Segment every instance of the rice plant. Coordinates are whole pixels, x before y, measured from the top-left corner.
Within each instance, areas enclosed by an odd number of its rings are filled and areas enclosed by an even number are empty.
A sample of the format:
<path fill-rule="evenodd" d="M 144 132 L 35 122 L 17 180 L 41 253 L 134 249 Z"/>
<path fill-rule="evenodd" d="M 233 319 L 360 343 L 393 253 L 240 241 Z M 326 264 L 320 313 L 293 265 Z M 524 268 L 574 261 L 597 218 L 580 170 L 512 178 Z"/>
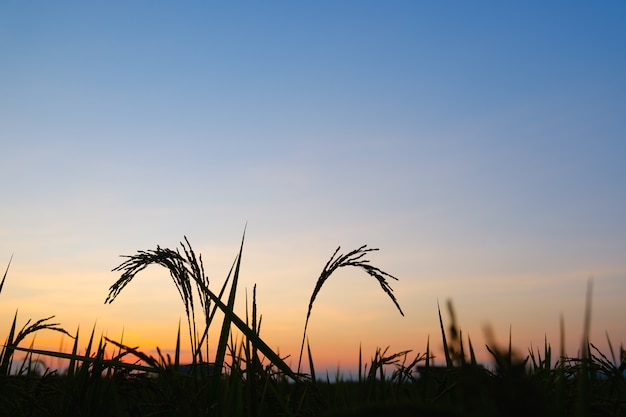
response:
<path fill-rule="evenodd" d="M 123 256 L 128 259 L 112 270 L 121 271 L 122 275 L 110 288 L 105 303 L 112 303 L 119 294 L 136 276 L 140 272 L 152 264 L 159 265 L 167 269 L 177 289 L 184 306 L 188 324 L 189 336 L 193 362 L 202 360 L 202 347 L 206 338 L 205 330 L 209 328 L 212 319 L 211 308 L 211 300 L 202 288 L 208 288 L 209 282 L 208 278 L 205 274 L 201 256 L 197 258 L 191 246 L 185 236 L 185 242 L 181 242 L 183 254 L 177 249 L 176 251 L 158 246 L 155 250 L 140 251 L 135 255 Z M 196 323 L 196 317 L 193 290 L 195 286 L 205 320 L 205 325 L 200 337 Z"/>
<path fill-rule="evenodd" d="M 16 334 L 18 312 L 16 310 L 12 323 L 11 328 L 0 353 L 0 375 L 8 375 L 11 371 L 14 354 L 20 344 L 29 336 L 41 330 L 50 330 L 62 333 L 72 337 L 69 333 L 59 326 L 59 323 L 49 322 L 55 317 L 52 316 L 38 320 L 31 324 L 30 318 Z M 1 293 L 5 282 L 12 259 L 12 255 L 0 283 L 0 293 Z M 31 368 L 20 367 L 19 373 L 30 372 Z M 26 358 L 33 364 L 32 354 Z"/>
<path fill-rule="evenodd" d="M 324 267 L 316 283 L 309 301 L 303 334 L 298 364 L 298 372 L 300 371 L 304 346 L 306 338 L 306 334 L 311 313 L 314 302 L 321 289 L 324 284 L 333 273 L 340 268 L 347 267 L 354 267 L 363 269 L 369 275 L 375 278 L 379 283 L 382 289 L 390 298 L 402 316 L 405 316 L 393 293 L 393 290 L 388 283 L 386 278 L 397 280 L 397 278 L 368 263 L 370 261 L 362 258 L 369 253 L 378 250 L 377 248 L 367 248 L 367 244 L 362 246 L 345 254 L 337 255 L 341 247 L 338 247 Z"/>
<path fill-rule="evenodd" d="M 210 289 L 201 256 L 197 256 L 186 237 L 177 250 L 158 247 L 131 255 L 115 269 L 121 276 L 110 288 L 105 302 L 111 303 L 137 275 L 149 265 L 159 265 L 165 268 L 174 282 L 185 309 L 192 364 L 181 364 L 181 325 L 177 328 L 175 356 L 164 355 L 158 347 L 156 357 L 122 341 L 95 335 L 95 326 L 86 342 L 86 350 L 79 349 L 80 329 L 71 335 L 50 317 L 28 322 L 18 331 L 16 314 L 0 355 L 0 416 L 107 416 L 242 416 L 326 416 L 330 417 L 367 416 L 564 416 L 626 416 L 626 352 L 622 345 L 616 350 L 607 334 L 609 353 L 601 352 L 589 338 L 591 321 L 591 282 L 588 287 L 580 357 L 565 356 L 562 318 L 560 355 L 556 358 L 547 337 L 542 348 L 530 347 L 526 356 L 514 355 L 510 330 L 508 345 L 499 346 L 489 339 L 484 349 L 492 355 L 491 363 L 477 363 L 473 342 L 462 330 L 451 302 L 447 303 L 449 319 L 447 325 L 438 306 L 444 366 L 435 366 L 430 336 L 416 349 L 419 353 L 377 348 L 368 362 L 359 349 L 357 379 L 347 378 L 338 370 L 333 380 L 315 367 L 314 350 L 307 344 L 309 375 L 300 372 L 307 327 L 314 302 L 324 284 L 337 269 L 348 266 L 360 268 L 376 279 L 399 311 L 403 313 L 387 280 L 396 278 L 369 264 L 364 255 L 376 250 L 362 246 L 344 255 L 337 249 L 322 270 L 309 301 L 297 371 L 293 371 L 262 337 L 262 318 L 257 305 L 257 286 L 253 287 L 251 300 L 246 299 L 245 317 L 236 314 L 234 309 L 243 251 L 243 239 L 230 271 L 216 294 Z M 42 330 L 54 330 L 74 339 L 71 353 L 48 351 L 22 345 L 26 337 Z M 219 326 L 219 339 L 213 349 L 215 360 L 209 363 L 209 325 Z M 67 363 L 66 369 L 52 370 L 41 366 L 42 358 L 56 358 Z M 19 366 L 12 366 L 16 351 L 25 354 Z M 0 283 L 2 291 L 9 269 L 8 265 Z M 220 323 L 215 319 L 217 310 L 224 313 Z"/>

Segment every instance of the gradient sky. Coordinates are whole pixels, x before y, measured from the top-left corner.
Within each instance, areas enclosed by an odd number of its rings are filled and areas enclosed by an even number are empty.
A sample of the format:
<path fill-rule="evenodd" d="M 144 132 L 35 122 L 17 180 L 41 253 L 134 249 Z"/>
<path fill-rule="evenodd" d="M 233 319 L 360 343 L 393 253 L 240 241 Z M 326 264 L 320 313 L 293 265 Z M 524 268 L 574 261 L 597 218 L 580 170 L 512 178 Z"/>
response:
<path fill-rule="evenodd" d="M 167 271 L 153 268 L 140 275 L 111 306 L 103 304 L 121 256 L 160 246 L 175 248 L 185 235 L 202 255 L 214 290 L 219 289 L 236 254 L 247 221 L 238 312 L 245 314 L 244 296 L 256 284 L 266 343 L 297 360 L 308 300 L 321 269 L 338 245 L 346 252 L 363 244 L 381 249 L 370 256 L 371 263 L 400 278 L 391 284 L 406 316 L 402 318 L 375 281 L 360 271 L 340 271 L 327 282 L 313 308 L 309 336 L 316 362 L 349 370 L 357 361 L 360 342 L 366 358 L 378 347 L 424 353 L 428 336 L 435 351 L 441 346 L 436 304 L 453 300 L 460 325 L 484 357 L 484 327 L 491 326 L 499 343 L 506 344 L 511 327 L 513 343 L 523 355 L 531 345 L 541 347 L 545 336 L 558 349 L 560 314 L 564 317 L 568 352 L 575 355 L 580 342 L 587 279 L 594 278 L 592 342 L 605 348 L 607 331 L 614 345 L 626 341 L 626 6 L 623 1 L 582 2 L 259 2 L 2 2 L 0 12 L 0 268 L 14 256 L 0 301 L 0 332 L 7 332 L 16 308 L 21 322 L 53 315 L 67 330 L 99 331 L 147 350 L 173 347 L 178 321 L 185 313 Z M 42 332 L 36 339 L 43 346 L 70 345 L 58 335 Z"/>

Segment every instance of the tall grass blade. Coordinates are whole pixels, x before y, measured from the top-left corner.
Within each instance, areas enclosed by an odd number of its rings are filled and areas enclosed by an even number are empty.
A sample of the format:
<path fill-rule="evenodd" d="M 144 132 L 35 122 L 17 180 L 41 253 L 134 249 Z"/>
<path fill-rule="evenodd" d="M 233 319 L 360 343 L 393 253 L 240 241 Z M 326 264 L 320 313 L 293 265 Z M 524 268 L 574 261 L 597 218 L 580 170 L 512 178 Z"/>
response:
<path fill-rule="evenodd" d="M 72 349 L 72 353 L 71 354 L 72 356 L 69 363 L 67 371 L 67 376 L 71 378 L 72 377 L 73 377 L 75 372 L 76 366 L 76 359 L 78 348 L 80 326 L 78 326 Z"/>
<path fill-rule="evenodd" d="M 592 299 L 593 283 L 592 279 L 589 279 L 587 285 L 586 298 L 584 319 L 583 334 L 582 347 L 582 351 L 583 357 L 589 350 L 589 338 L 591 326 L 591 319 Z"/>
<path fill-rule="evenodd" d="M 459 357 L 460 365 L 463 366 L 466 364 L 464 347 L 463 342 L 463 335 L 461 330 L 460 329 L 458 334 L 459 348 Z"/>
<path fill-rule="evenodd" d="M 587 286 L 584 319 L 582 343 L 581 350 L 581 365 L 579 373 L 577 402 L 575 415 L 579 417 L 584 417 L 590 415 L 589 388 L 590 383 L 589 378 L 590 366 L 591 359 L 589 334 L 590 336 L 591 318 L 591 312 L 593 281 L 589 278 Z"/>
<path fill-rule="evenodd" d="M 425 399 L 427 396 L 427 390 L 429 385 L 430 375 L 430 363 L 431 359 L 430 344 L 430 334 L 427 337 L 427 342 L 425 359 L 425 363 L 422 377 L 424 381 L 422 388 L 422 399 Z"/>
<path fill-rule="evenodd" d="M 90 338 L 86 348 L 86 352 L 85 355 L 86 357 L 90 357 L 95 333 L 95 329 L 96 325 L 94 324 Z"/>
<path fill-rule="evenodd" d="M 468 334 L 468 342 L 470 353 L 470 364 L 473 366 L 477 366 L 477 361 L 475 355 L 475 354 L 471 340 Z"/>
<path fill-rule="evenodd" d="M 105 359 L 96 357 L 84 356 L 79 355 L 40 349 L 27 348 L 16 346 L 15 350 L 42 356 L 58 358 L 60 359 L 73 360 L 87 365 L 91 363 L 98 362 L 104 365 L 120 367 L 131 370 L 156 373 L 155 368 L 121 361 L 113 359 Z M 136 349 L 134 348 L 130 348 L 124 345 L 109 339 L 106 340 L 121 348 L 128 349 L 132 354 Z"/>
<path fill-rule="evenodd" d="M 130 353 L 148 365 L 146 366 L 125 363 L 117 360 L 102 360 L 103 363 L 108 363 L 113 364 L 131 369 L 139 369 L 147 372 L 160 373 L 164 372 L 165 368 L 165 364 L 151 356 L 139 351 L 138 347 L 131 347 L 108 338 L 104 337 L 106 341 L 111 343 L 123 350 Z"/>
<path fill-rule="evenodd" d="M 360 342 L 359 347 L 358 366 L 358 379 L 359 385 L 361 384 L 363 379 L 362 370 L 362 345 Z"/>
<path fill-rule="evenodd" d="M 174 369 L 178 370 L 180 365 L 180 337 L 181 335 L 180 320 L 179 320 L 175 350 L 174 361 Z"/>
<path fill-rule="evenodd" d="M 1 294 L 4 284 L 5 280 L 7 276 L 8 271 L 13 257 L 13 253 L 10 258 L 6 269 L 1 282 L 0 283 L 0 292 Z"/>
<path fill-rule="evenodd" d="M 218 374 L 221 374 L 230 332 L 231 321 L 229 316 L 225 316 L 222 325 L 221 333 L 217 348 L 215 363 L 216 370 Z M 233 312 L 238 281 L 245 234 L 245 230 L 244 230 L 239 253 L 237 257 L 235 269 L 227 306 L 228 310 Z"/>
<path fill-rule="evenodd" d="M 507 357 L 507 363 L 508 369 L 510 369 L 512 365 L 513 360 L 512 343 L 512 326 L 510 326 L 509 333 L 509 339 Z"/>
<path fill-rule="evenodd" d="M 560 343 L 560 357 L 562 361 L 564 360 L 566 353 L 565 355 L 566 350 L 565 343 L 565 327 L 563 314 L 561 312 L 560 317 L 559 325 Z"/>
<path fill-rule="evenodd" d="M 209 315 L 206 321 L 204 332 L 199 342 L 198 341 L 199 345 L 207 345 L 207 358 L 208 356 L 208 343 L 209 345 L 208 336 L 208 332 L 211 324 L 216 313 L 218 309 L 218 305 L 214 305 L 212 309 L 210 310 Z M 234 269 L 237 262 L 237 257 L 236 257 L 222 286 L 219 293 L 219 298 L 222 299 L 228 285 Z M 199 292 L 204 293 L 203 286 L 208 288 L 208 283 L 204 283 L 202 287 L 199 287 Z"/>
<path fill-rule="evenodd" d="M 307 340 L 307 348 L 309 363 L 311 380 L 314 385 L 316 382 L 316 376 L 315 372 L 314 363 L 311 352 L 310 345 L 308 339 Z M 360 367 L 360 362 L 359 365 Z"/>
<path fill-rule="evenodd" d="M 253 287 L 253 293 L 252 316 L 252 329 L 254 333 L 258 336 L 260 336 L 261 325 L 262 323 L 262 315 L 258 316 L 257 315 L 256 287 L 256 283 Z M 260 362 L 258 356 L 258 352 L 256 346 L 252 345 L 252 356 L 253 362 L 255 367 L 260 367 Z M 248 342 L 250 340 L 246 339 Z"/>
<path fill-rule="evenodd" d="M 439 304 L 437 301 L 439 319 L 440 323 L 440 327 L 442 332 L 442 339 L 444 351 L 444 353 L 446 361 L 446 365 L 448 369 L 452 369 L 453 367 L 453 363 L 447 341 L 446 336 L 445 328 L 444 327 Z"/>
<path fill-rule="evenodd" d="M 605 331 L 605 334 L 607 341 L 612 360 L 615 365 L 617 362 L 617 361 L 613 347 L 609 336 L 608 332 Z"/>
<path fill-rule="evenodd" d="M 3 347 L 0 364 L 0 375 L 8 375 L 10 370 L 10 365 L 15 347 L 14 339 L 15 335 L 17 316 L 18 312 L 16 311 L 9 334 Z"/>

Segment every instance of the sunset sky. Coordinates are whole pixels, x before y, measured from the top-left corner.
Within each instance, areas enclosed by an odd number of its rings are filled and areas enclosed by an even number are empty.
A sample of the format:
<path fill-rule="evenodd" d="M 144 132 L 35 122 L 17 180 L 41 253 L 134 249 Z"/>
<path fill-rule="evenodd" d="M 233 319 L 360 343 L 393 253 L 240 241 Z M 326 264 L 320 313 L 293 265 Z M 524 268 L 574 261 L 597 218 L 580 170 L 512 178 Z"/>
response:
<path fill-rule="evenodd" d="M 369 255 L 372 264 L 400 279 L 390 283 L 406 317 L 401 316 L 375 280 L 358 270 L 340 271 L 325 284 L 314 306 L 308 336 L 319 367 L 353 369 L 362 343 L 364 357 L 371 357 L 377 347 L 425 352 L 427 339 L 441 359 L 437 301 L 447 321 L 446 301 L 452 299 L 462 331 L 471 337 L 478 354 L 485 359 L 485 327 L 491 327 L 499 344 L 508 343 L 509 328 L 520 355 L 547 339 L 558 349 L 560 315 L 565 323 L 567 352 L 574 355 L 580 345 L 587 280 L 593 278 L 592 342 L 606 348 L 606 332 L 615 346 L 626 341 L 626 5 L 625 1 L 598 2 L 401 1 L 285 2 L 1 2 L 0 20 L 0 271 L 13 258 L 0 299 L 0 337 L 4 338 L 18 309 L 18 324 L 52 315 L 66 330 L 109 335 L 153 353 L 155 347 L 172 348 L 184 309 L 167 271 L 154 267 L 139 275 L 111 305 L 103 305 L 110 286 L 120 275 L 110 271 L 137 250 L 178 246 L 185 235 L 202 258 L 214 292 L 220 288 L 237 253 L 246 226 L 237 312 L 245 316 L 245 295 L 256 284 L 265 341 L 296 364 L 309 297 L 320 271 L 338 245 L 344 253 L 365 244 L 381 250 Z M 40 332 L 35 344 L 53 350 L 71 343 L 54 333 Z"/>

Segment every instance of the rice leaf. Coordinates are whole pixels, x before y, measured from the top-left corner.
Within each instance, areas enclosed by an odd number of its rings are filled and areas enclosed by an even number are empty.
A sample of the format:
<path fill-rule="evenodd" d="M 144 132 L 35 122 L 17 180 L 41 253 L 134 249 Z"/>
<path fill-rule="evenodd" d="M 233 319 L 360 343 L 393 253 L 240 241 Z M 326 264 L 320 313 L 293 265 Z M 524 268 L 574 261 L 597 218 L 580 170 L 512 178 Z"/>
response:
<path fill-rule="evenodd" d="M 231 322 L 229 316 L 225 316 L 222 325 L 220 337 L 217 348 L 215 363 L 216 369 L 218 374 L 221 374 L 230 330 Z M 238 281 L 245 234 L 245 230 L 242 239 L 239 254 L 238 254 L 230 292 L 228 300 L 227 308 L 233 312 L 235 300 Z"/>
<path fill-rule="evenodd" d="M 312 383 L 315 384 L 316 382 L 316 377 L 315 373 L 314 364 L 311 352 L 309 341 L 307 339 L 307 349 L 309 361 L 310 373 Z M 360 369 L 359 371 L 359 378 L 360 376 Z M 360 368 L 360 364 L 359 362 L 359 366 Z"/>
<path fill-rule="evenodd" d="M 78 345 L 80 326 L 78 326 L 74 340 L 74 342 L 72 350 L 72 357 L 70 360 L 69 365 L 67 371 L 67 376 L 71 378 L 72 377 L 74 376 L 76 365 L 76 360 Z"/>
<path fill-rule="evenodd" d="M 9 334 L 3 347 L 0 364 L 0 375 L 8 375 L 10 368 L 10 364 L 14 350 L 15 350 L 14 341 L 17 317 L 18 312 L 16 311 Z"/>
<path fill-rule="evenodd" d="M 156 373 L 155 369 L 150 367 L 119 361 L 121 360 L 106 359 L 95 357 L 83 356 L 61 352 L 51 351 L 40 349 L 25 348 L 17 346 L 15 350 L 49 357 L 53 357 L 62 359 L 73 360 L 87 364 L 97 362 L 106 365 L 127 368 L 125 369 Z M 126 347 L 111 340 L 107 340 L 117 346 Z"/>
<path fill-rule="evenodd" d="M 438 304 L 437 302 L 440 325 L 442 334 L 442 338 L 445 358 L 446 360 L 446 364 L 448 369 L 452 369 L 453 367 L 453 362 L 450 353 L 446 337 L 445 329 L 443 324 L 439 303 Z"/>
<path fill-rule="evenodd" d="M 241 318 L 234 313 L 234 311 L 221 301 L 222 300 L 208 288 L 203 288 L 203 291 L 206 291 L 212 302 L 216 304 L 234 325 L 244 334 L 259 351 L 283 373 L 295 381 L 299 380 L 296 375 L 283 360 L 251 329 L 249 328 Z"/>
<path fill-rule="evenodd" d="M 2 291 L 3 287 L 9 268 L 13 257 L 13 253 L 10 258 L 6 269 L 1 282 L 0 283 L 0 294 Z"/>

